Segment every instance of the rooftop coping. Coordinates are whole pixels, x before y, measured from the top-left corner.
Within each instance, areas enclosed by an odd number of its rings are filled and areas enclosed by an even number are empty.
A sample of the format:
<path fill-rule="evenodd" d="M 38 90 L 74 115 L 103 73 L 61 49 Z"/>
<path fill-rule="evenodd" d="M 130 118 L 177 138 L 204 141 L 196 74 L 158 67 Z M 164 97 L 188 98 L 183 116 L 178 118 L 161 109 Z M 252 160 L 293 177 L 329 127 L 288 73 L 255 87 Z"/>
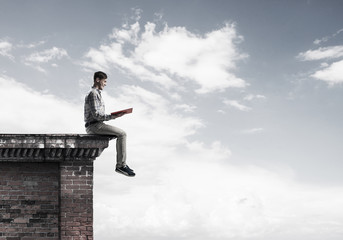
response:
<path fill-rule="evenodd" d="M 0 161 L 33 162 L 58 162 L 72 160 L 94 160 L 101 154 L 104 149 L 108 147 L 108 142 L 114 136 L 82 134 L 0 134 Z"/>

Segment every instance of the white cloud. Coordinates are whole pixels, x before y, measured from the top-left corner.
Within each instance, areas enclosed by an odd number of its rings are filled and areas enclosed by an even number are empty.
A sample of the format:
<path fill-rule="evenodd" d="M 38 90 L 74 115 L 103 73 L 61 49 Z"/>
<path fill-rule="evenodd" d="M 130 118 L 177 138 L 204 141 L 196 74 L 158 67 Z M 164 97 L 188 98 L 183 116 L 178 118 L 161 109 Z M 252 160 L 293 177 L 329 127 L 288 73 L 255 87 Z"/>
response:
<path fill-rule="evenodd" d="M 193 33 L 182 27 L 170 27 L 165 25 L 162 31 L 156 31 L 156 24 L 149 22 L 145 24 L 143 32 L 141 29 L 138 22 L 129 26 L 124 24 L 122 29 L 115 28 L 110 36 L 112 42 L 106 45 L 102 45 L 97 49 L 92 48 L 85 56 L 91 60 L 82 63 L 85 67 L 93 69 L 117 67 L 131 74 L 144 81 L 151 81 L 167 88 L 174 87 L 181 87 L 189 83 L 195 83 L 197 88 L 194 90 L 198 93 L 205 93 L 224 90 L 229 87 L 245 87 L 247 84 L 244 80 L 236 76 L 234 72 L 237 61 L 245 58 L 248 56 L 239 52 L 237 44 L 242 41 L 243 37 L 237 34 L 236 28 L 234 24 L 227 24 L 218 30 L 214 30 L 202 36 Z"/>
<path fill-rule="evenodd" d="M 228 106 L 235 108 L 242 111 L 246 111 L 246 112 L 251 110 L 251 108 L 244 105 L 240 103 L 236 100 L 227 100 L 227 99 L 223 101 L 225 105 L 226 104 Z"/>
<path fill-rule="evenodd" d="M 251 101 L 255 99 L 265 99 L 267 98 L 263 95 L 256 95 L 250 94 L 246 96 L 245 95 L 244 100 L 249 101 Z"/>
<path fill-rule="evenodd" d="M 95 194 L 95 237 L 103 240 L 118 239 L 134 238 L 138 236 L 142 239 L 188 239 L 192 240 L 223 239 L 290 239 L 294 240 L 309 239 L 336 239 L 343 234 L 342 213 L 340 209 L 343 198 L 342 189 L 309 186 L 295 182 L 291 177 L 281 173 L 273 172 L 250 166 L 243 166 L 237 167 L 216 160 L 221 157 L 226 160 L 226 155 L 221 153 L 222 148 L 198 146 L 189 148 L 189 153 L 181 154 L 172 151 L 158 161 L 156 167 L 150 171 L 136 168 L 137 176 L 135 180 L 129 181 L 119 176 L 96 176 L 95 182 L 97 187 L 102 181 L 106 183 L 102 190 L 98 189 Z M 139 158 L 145 165 L 148 160 L 144 158 Z"/>
<path fill-rule="evenodd" d="M 330 64 L 326 62 L 321 62 L 320 69 L 313 71 L 315 72 L 309 76 L 326 82 L 331 86 L 343 82 L 343 73 L 342 69 L 343 65 L 343 60 L 341 60 L 343 56 L 343 45 L 333 46 L 323 48 L 319 48 L 315 50 L 310 50 L 301 53 L 296 57 L 304 61 L 322 60 L 326 60 L 339 59 L 339 61 L 333 62 Z"/>
<path fill-rule="evenodd" d="M 21 43 L 21 44 L 16 45 L 16 47 L 21 48 L 26 48 L 30 49 L 35 48 L 46 43 L 46 42 L 42 40 L 43 41 L 40 41 L 28 44 Z"/>
<path fill-rule="evenodd" d="M 6 57 L 10 58 L 12 61 L 14 58 L 10 53 L 13 47 L 12 43 L 11 43 L 7 41 L 0 40 L 0 55 Z"/>
<path fill-rule="evenodd" d="M 160 95 L 137 86 L 120 86 L 120 93 L 115 99 L 103 92 L 108 111 L 130 106 L 134 107 L 134 112 L 110 123 L 122 128 L 128 132 L 128 163 L 137 173 L 137 177 L 129 179 L 114 173 L 115 145 L 113 140 L 110 145 L 95 162 L 94 189 L 95 238 L 104 240 L 119 239 L 188 239 L 192 240 L 223 239 L 233 239 L 238 240 L 250 238 L 259 239 L 336 239 L 343 234 L 342 225 L 343 215 L 340 210 L 343 199 L 343 190 L 338 187 L 309 186 L 295 182 L 291 176 L 280 171 L 270 171 L 251 166 L 233 166 L 230 162 L 231 151 L 219 142 L 207 144 L 199 141 L 191 141 L 187 138 L 194 134 L 202 124 L 198 118 L 185 117 L 170 110 L 170 102 Z M 84 133 L 83 122 L 83 103 L 74 104 L 50 95 L 35 91 L 6 76 L 0 76 L 0 98 L 2 113 L 0 120 L 3 133 Z"/>
<path fill-rule="evenodd" d="M 325 59 L 333 59 L 338 58 L 343 56 L 343 46 L 341 45 L 337 46 L 334 46 L 319 48 L 315 50 L 309 50 L 305 52 L 302 52 L 296 57 L 304 61 L 320 60 Z"/>
<path fill-rule="evenodd" d="M 39 52 L 34 53 L 27 57 L 26 60 L 30 62 L 42 63 L 46 63 L 54 59 L 60 59 L 63 57 L 69 56 L 68 55 L 66 49 L 54 47 L 50 49 L 49 49 Z"/>
<path fill-rule="evenodd" d="M 174 108 L 174 109 L 179 110 L 181 110 L 185 112 L 194 112 L 194 111 L 197 107 L 193 105 L 183 104 L 176 104 Z"/>
<path fill-rule="evenodd" d="M 119 89 L 120 94 L 114 98 L 106 94 L 105 91 L 103 95 L 106 103 L 111 103 L 112 106 L 107 104 L 107 109 L 120 109 L 130 107 L 134 107 L 134 112 L 132 116 L 129 116 L 125 119 L 119 119 L 115 122 L 120 122 L 125 120 L 125 123 L 120 123 L 127 129 L 136 129 L 133 135 L 135 135 L 135 140 L 132 140 L 139 145 L 143 142 L 148 146 L 158 146 L 158 149 L 151 148 L 150 152 L 157 151 L 159 156 L 162 153 L 164 149 L 173 148 L 185 144 L 186 138 L 194 134 L 199 128 L 204 127 L 203 123 L 199 118 L 183 116 L 180 111 L 171 107 L 173 104 L 165 98 L 160 95 L 147 90 L 138 86 L 123 85 Z"/>
<path fill-rule="evenodd" d="M 254 128 L 250 129 L 247 129 L 242 131 L 243 134 L 254 134 L 263 132 L 265 130 L 262 128 Z"/>
<path fill-rule="evenodd" d="M 0 120 L 1 130 L 4 133 L 84 133 L 83 122 L 83 105 L 77 105 L 58 98 L 52 95 L 40 93 L 31 89 L 25 85 L 18 82 L 8 76 L 0 75 L 0 92 L 1 112 L 2 112 Z"/>
<path fill-rule="evenodd" d="M 321 44 L 322 43 L 326 42 L 331 39 L 335 37 L 342 32 L 343 32 L 343 29 L 338 30 L 336 33 L 335 33 L 329 36 L 326 36 L 320 39 L 316 39 L 313 43 L 317 45 Z"/>
<path fill-rule="evenodd" d="M 126 57 L 123 53 L 123 49 L 120 43 L 113 43 L 109 45 L 101 45 L 99 50 L 95 49 L 91 49 L 85 56 L 92 60 L 89 62 L 84 62 L 83 64 L 86 68 L 90 68 L 95 70 L 102 69 L 109 70 L 113 66 L 115 66 L 139 79 L 143 81 L 150 81 L 155 83 L 162 87 L 169 88 L 177 85 L 169 76 L 164 73 L 156 73 L 143 66 L 142 64 L 136 63 L 133 59 Z"/>
<path fill-rule="evenodd" d="M 141 19 L 141 15 L 143 11 L 142 9 L 138 8 L 131 8 L 131 10 L 133 13 L 131 17 L 131 19 L 135 21 L 139 21 Z"/>
<path fill-rule="evenodd" d="M 321 70 L 316 71 L 315 73 L 310 76 L 312 77 L 326 82 L 330 85 L 338 84 L 343 82 L 343 60 L 337 62 L 335 62 Z"/>
<path fill-rule="evenodd" d="M 121 29 L 117 29 L 115 28 L 110 36 L 111 39 L 114 39 L 121 44 L 123 44 L 126 42 L 134 44 L 138 44 L 139 39 L 139 35 L 140 27 L 138 22 L 135 22 L 137 23 L 131 25 L 128 29 L 125 28 Z"/>
<path fill-rule="evenodd" d="M 330 65 L 326 62 L 324 62 L 319 65 L 322 67 L 328 67 Z"/>
<path fill-rule="evenodd" d="M 64 57 L 68 57 L 68 54 L 66 50 L 62 48 L 52 47 L 51 49 L 47 49 L 43 51 L 33 53 L 24 59 L 25 64 L 33 67 L 39 71 L 43 72 L 47 71 L 40 65 L 50 62 L 54 60 L 59 60 L 63 58 Z"/>
<path fill-rule="evenodd" d="M 169 28 L 167 25 L 162 32 L 156 33 L 154 24 L 151 23 L 146 25 L 145 31 L 142 35 L 142 41 L 135 50 L 136 57 L 149 66 L 159 71 L 165 71 L 178 76 L 195 82 L 200 85 L 200 89 L 196 89 L 198 93 L 204 93 L 218 90 L 222 90 L 228 87 L 243 87 L 246 85 L 244 80 L 238 78 L 229 70 L 234 70 L 236 66 L 236 61 L 247 56 L 239 53 L 235 44 L 241 37 L 237 35 L 235 26 L 227 24 L 225 27 L 208 33 L 204 36 L 199 36 L 192 33 L 183 27 L 177 27 Z"/>

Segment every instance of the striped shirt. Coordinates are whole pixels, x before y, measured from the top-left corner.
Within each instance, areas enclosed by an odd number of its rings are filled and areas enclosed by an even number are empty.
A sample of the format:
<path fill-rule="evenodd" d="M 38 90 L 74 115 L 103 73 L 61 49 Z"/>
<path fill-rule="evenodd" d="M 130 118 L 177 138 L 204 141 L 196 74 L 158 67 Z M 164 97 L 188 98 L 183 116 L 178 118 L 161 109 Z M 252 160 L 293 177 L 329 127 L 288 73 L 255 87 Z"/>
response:
<path fill-rule="evenodd" d="M 92 90 L 87 94 L 85 98 L 84 113 L 84 121 L 87 123 L 97 121 L 106 121 L 111 119 L 111 115 L 109 114 L 105 114 L 105 105 L 101 95 L 101 90 L 98 89 L 92 86 Z"/>

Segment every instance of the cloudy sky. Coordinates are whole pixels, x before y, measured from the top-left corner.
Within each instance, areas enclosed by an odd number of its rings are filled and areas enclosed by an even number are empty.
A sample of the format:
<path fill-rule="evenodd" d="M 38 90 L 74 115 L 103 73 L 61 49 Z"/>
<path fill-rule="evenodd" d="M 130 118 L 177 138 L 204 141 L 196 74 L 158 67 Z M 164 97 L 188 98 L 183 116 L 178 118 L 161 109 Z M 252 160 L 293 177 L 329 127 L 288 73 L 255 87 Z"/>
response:
<path fill-rule="evenodd" d="M 4 133 L 85 133 L 83 125 L 83 101 L 92 84 L 93 71 L 103 70 L 109 75 L 108 84 L 103 94 L 108 112 L 130 107 L 134 107 L 134 113 L 109 122 L 126 130 L 128 137 L 128 165 L 137 172 L 136 178 L 127 178 L 114 172 L 115 158 L 115 141 L 111 144 L 95 162 L 94 208 L 95 212 L 95 240 L 127 239 L 187 239 L 322 240 L 342 240 L 343 232 L 342 122 L 343 118 L 343 2 L 331 0 L 267 1 L 199 0 L 83 1 L 20 1 L 0 0 L 0 102 L 1 106 L 0 131 Z"/>

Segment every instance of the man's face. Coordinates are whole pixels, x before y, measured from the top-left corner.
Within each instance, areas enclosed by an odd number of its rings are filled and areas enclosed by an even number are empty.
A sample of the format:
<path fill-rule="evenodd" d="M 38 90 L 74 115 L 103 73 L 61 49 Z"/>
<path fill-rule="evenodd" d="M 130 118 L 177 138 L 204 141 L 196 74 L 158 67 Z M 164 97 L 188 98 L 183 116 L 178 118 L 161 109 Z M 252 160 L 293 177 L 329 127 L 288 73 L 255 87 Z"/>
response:
<path fill-rule="evenodd" d="M 97 85 L 98 89 L 103 90 L 107 83 L 107 79 L 100 79 L 102 80 L 97 79 Z"/>

